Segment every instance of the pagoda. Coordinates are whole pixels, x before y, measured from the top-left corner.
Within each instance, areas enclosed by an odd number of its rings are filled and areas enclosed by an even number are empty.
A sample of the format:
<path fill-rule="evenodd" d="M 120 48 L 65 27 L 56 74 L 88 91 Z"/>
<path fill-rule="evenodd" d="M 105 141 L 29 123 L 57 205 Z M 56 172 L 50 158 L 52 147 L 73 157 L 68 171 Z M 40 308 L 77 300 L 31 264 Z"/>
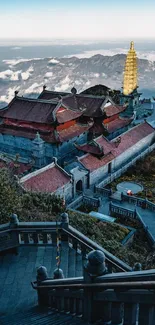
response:
<path fill-rule="evenodd" d="M 137 82 L 138 77 L 138 73 L 137 56 L 136 52 L 134 48 L 134 44 L 133 40 L 130 44 L 130 48 L 127 55 L 125 65 L 124 71 L 123 90 L 121 95 L 120 96 L 120 100 L 121 104 L 126 106 L 127 108 L 124 113 L 127 117 L 134 115 L 136 112 L 136 108 L 140 106 L 139 99 L 141 93 L 138 93 L 137 89 L 138 87 L 138 80 Z"/>

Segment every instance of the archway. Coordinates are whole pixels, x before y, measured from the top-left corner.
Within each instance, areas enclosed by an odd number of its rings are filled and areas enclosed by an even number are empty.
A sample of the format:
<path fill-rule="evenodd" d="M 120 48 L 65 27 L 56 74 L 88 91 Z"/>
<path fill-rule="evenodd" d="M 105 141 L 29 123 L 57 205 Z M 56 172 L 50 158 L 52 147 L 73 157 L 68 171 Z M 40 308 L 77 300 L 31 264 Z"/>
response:
<path fill-rule="evenodd" d="M 79 180 L 76 184 L 76 192 L 82 192 L 83 188 L 82 180 Z"/>

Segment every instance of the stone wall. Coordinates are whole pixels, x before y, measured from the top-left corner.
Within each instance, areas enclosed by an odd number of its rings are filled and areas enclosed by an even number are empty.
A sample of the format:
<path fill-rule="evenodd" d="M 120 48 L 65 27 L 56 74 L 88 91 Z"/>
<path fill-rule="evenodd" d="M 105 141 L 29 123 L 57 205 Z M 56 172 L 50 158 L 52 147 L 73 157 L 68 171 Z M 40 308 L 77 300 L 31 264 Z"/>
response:
<path fill-rule="evenodd" d="M 98 183 L 103 179 L 104 176 L 104 178 L 108 177 L 108 165 L 102 167 L 98 169 L 97 169 L 90 173 L 90 186 Z"/>
<path fill-rule="evenodd" d="M 74 145 L 75 142 L 79 144 L 84 144 L 87 140 L 87 132 L 85 132 L 79 136 L 73 138 L 61 144 L 57 145 L 53 143 L 44 143 L 44 152 L 45 158 L 43 166 L 51 163 L 53 159 L 53 157 L 57 157 L 60 162 L 67 157 L 67 158 L 71 158 L 76 155 L 77 150 Z M 0 134 L 0 151 L 14 156 L 17 154 L 19 154 L 21 158 L 25 158 L 28 162 L 34 158 L 33 152 L 34 148 L 33 140 L 28 139 L 23 137 L 18 137 L 10 135 L 4 135 Z"/>
<path fill-rule="evenodd" d="M 152 144 L 152 140 L 154 139 L 154 134 L 151 134 L 147 136 L 130 148 L 124 151 L 123 153 L 113 160 L 112 165 L 112 169 L 113 171 L 119 169 L 122 165 L 123 162 L 123 166 L 128 160 L 132 159 L 146 149 Z"/>
<path fill-rule="evenodd" d="M 61 197 L 61 198 L 65 197 L 66 202 L 68 203 L 72 200 L 73 196 L 73 186 L 71 182 L 68 182 L 65 186 L 58 189 L 54 194 L 56 194 L 56 195 Z"/>

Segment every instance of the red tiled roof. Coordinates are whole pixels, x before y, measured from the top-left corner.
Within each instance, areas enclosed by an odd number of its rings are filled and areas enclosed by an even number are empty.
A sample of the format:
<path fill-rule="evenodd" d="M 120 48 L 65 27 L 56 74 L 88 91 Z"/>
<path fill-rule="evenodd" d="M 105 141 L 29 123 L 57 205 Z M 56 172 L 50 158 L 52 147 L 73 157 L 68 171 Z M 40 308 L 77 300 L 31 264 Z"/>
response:
<path fill-rule="evenodd" d="M 104 107 L 104 111 L 106 112 L 106 116 L 108 117 L 112 116 L 116 114 L 118 114 L 122 112 L 127 108 L 123 106 L 114 105 L 110 105 L 106 107 Z"/>
<path fill-rule="evenodd" d="M 107 131 L 110 133 L 114 132 L 119 129 L 124 127 L 130 124 L 133 119 L 127 118 L 128 119 L 123 119 L 119 117 L 118 118 L 106 124 L 105 127 L 107 127 Z M 103 124 L 104 126 L 104 123 Z"/>
<path fill-rule="evenodd" d="M 121 154 L 126 150 L 134 145 L 138 142 L 152 133 L 155 133 L 155 129 L 150 125 L 146 122 L 140 124 L 126 132 L 120 136 L 121 141 L 120 142 L 118 146 L 114 148 L 113 153 L 115 157 L 119 156 Z M 115 142 L 113 141 L 112 141 L 113 143 Z"/>
<path fill-rule="evenodd" d="M 116 139 L 114 142 L 114 140 L 109 142 L 105 138 L 101 137 L 95 140 L 95 141 L 101 145 L 103 145 L 104 151 L 106 155 L 102 157 L 102 160 L 97 157 L 96 157 L 91 154 L 89 154 L 82 156 L 79 160 L 85 167 L 91 171 L 92 171 L 101 167 L 105 165 L 124 152 L 128 149 L 135 145 L 138 142 L 149 135 L 149 134 L 154 133 L 155 135 L 155 129 L 146 122 L 143 123 L 133 128 L 120 136 L 120 143 L 116 143 Z"/>
<path fill-rule="evenodd" d="M 32 167 L 32 165 L 30 164 L 18 163 L 13 162 L 15 161 L 11 161 L 7 163 L 3 161 L 0 161 L 0 168 L 4 168 L 4 167 L 8 168 L 7 167 L 12 169 L 16 167 L 18 168 L 14 169 L 15 173 L 15 175 L 19 175 L 25 173 L 27 171 L 29 171 Z"/>
<path fill-rule="evenodd" d="M 21 184 L 23 185 L 26 190 L 30 191 L 39 192 L 52 193 L 56 191 L 57 189 L 62 187 L 66 184 L 69 183 L 71 178 L 56 165 L 54 163 L 52 164 L 47 166 L 41 169 L 36 172 L 32 173 L 27 176 L 22 178 L 21 180 Z"/>
<path fill-rule="evenodd" d="M 69 127 L 69 128 L 59 131 L 59 138 L 60 142 L 63 142 L 71 139 L 89 130 L 90 126 L 82 126 L 78 124 L 76 124 L 74 125 Z"/>
<path fill-rule="evenodd" d="M 112 153 L 110 153 L 107 155 L 102 157 L 101 159 L 94 156 L 90 154 L 88 154 L 84 156 L 79 159 L 80 163 L 82 163 L 85 167 L 86 168 L 91 171 L 93 171 L 99 168 L 100 168 L 108 163 L 114 159 L 114 157 Z"/>
<path fill-rule="evenodd" d="M 99 156 L 104 154 L 102 152 L 99 147 L 100 146 L 96 146 L 92 144 L 86 144 L 82 145 L 76 145 L 76 148 L 79 150 L 89 153 L 94 154 Z"/>
<path fill-rule="evenodd" d="M 73 120 L 81 116 L 82 114 L 82 112 L 79 112 L 64 108 L 63 110 L 58 110 L 56 114 L 57 120 L 59 124 L 64 123 L 68 121 Z"/>
<path fill-rule="evenodd" d="M 93 140 L 102 147 L 105 155 L 109 153 L 113 150 L 114 146 L 109 140 L 102 136 L 101 136 L 98 138 Z"/>

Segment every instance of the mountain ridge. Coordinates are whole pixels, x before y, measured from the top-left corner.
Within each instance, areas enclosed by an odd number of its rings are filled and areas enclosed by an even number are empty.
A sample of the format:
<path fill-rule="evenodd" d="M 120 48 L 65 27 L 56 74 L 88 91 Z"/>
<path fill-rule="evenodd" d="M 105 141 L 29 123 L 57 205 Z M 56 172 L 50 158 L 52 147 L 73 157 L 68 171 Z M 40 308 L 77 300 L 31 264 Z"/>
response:
<path fill-rule="evenodd" d="M 5 61 L 5 69 L 0 71 L 0 107 L 6 105 L 14 96 L 14 91 L 18 90 L 20 96 L 32 96 L 37 97 L 42 90 L 43 85 L 46 84 L 47 89 L 58 91 L 69 91 L 74 86 L 79 93 L 97 84 L 103 84 L 112 89 L 121 89 L 123 80 L 123 73 L 126 56 L 125 54 L 117 54 L 113 56 L 105 56 L 101 54 L 96 54 L 89 58 L 77 58 L 75 55 L 71 57 L 53 58 L 48 58 L 16 59 Z M 139 88 L 148 90 L 152 89 L 152 93 L 155 93 L 155 61 L 150 61 L 143 59 L 138 59 L 138 78 Z"/>

